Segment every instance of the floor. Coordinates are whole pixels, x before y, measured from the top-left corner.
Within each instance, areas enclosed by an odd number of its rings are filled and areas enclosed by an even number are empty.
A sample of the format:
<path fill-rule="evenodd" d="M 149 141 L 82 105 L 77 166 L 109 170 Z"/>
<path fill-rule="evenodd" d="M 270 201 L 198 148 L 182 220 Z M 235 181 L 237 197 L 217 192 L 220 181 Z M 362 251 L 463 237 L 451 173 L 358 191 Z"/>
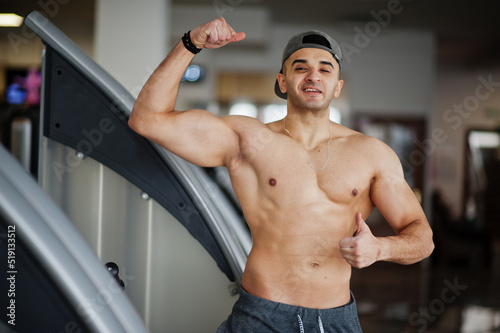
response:
<path fill-rule="evenodd" d="M 489 266 L 458 263 L 444 263 L 429 259 L 422 263 L 406 266 L 380 262 L 363 269 L 353 269 L 351 288 L 356 298 L 361 325 L 364 333 L 397 333 L 410 332 L 469 333 L 500 332 L 500 261 L 497 255 Z"/>

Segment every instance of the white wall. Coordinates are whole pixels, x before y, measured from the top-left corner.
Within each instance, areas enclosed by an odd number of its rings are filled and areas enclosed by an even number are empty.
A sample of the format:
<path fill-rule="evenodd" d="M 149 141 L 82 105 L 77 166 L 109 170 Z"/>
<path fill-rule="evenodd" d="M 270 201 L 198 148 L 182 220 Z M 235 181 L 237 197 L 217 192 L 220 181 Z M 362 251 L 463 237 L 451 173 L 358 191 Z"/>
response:
<path fill-rule="evenodd" d="M 435 54 L 434 37 L 430 32 L 422 31 L 387 31 L 372 39 L 369 45 L 358 54 L 353 54 L 351 63 L 346 64 L 345 72 L 351 82 L 351 107 L 356 112 L 361 112 L 383 114 L 394 114 L 399 116 L 412 115 L 427 115 L 431 109 L 433 98 L 433 83 L 435 76 Z"/>
<path fill-rule="evenodd" d="M 136 97 L 140 89 L 152 72 L 167 53 L 167 42 L 170 17 L 170 0 L 149 0 L 145 1 L 127 0 L 96 0 L 95 35 L 94 39 L 95 47 L 95 60 Z"/>

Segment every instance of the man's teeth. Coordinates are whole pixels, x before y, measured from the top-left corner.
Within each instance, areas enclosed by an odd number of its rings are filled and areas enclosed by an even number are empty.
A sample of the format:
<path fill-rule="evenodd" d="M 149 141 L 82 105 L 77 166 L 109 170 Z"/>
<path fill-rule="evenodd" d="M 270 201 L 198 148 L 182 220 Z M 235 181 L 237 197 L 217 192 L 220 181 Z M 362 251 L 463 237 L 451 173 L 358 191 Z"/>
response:
<path fill-rule="evenodd" d="M 307 92 L 319 92 L 319 90 L 307 88 L 307 89 L 304 90 Z"/>

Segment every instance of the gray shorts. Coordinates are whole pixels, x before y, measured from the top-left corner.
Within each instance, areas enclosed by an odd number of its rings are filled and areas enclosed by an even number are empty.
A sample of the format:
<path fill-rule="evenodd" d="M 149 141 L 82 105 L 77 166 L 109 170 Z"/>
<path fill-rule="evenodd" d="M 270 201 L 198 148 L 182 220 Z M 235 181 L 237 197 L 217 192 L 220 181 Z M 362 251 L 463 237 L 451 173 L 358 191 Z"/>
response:
<path fill-rule="evenodd" d="M 240 294 L 239 298 L 234 305 L 232 312 L 226 321 L 218 328 L 217 333 L 224 333 L 228 332 L 237 333 L 255 332 L 304 333 L 311 333 L 315 332 L 322 333 L 357 333 L 362 332 L 357 314 L 356 303 L 354 297 L 351 292 L 351 300 L 346 304 L 342 306 L 329 309 L 317 309 L 307 308 L 270 301 L 253 295 L 240 288 Z"/>

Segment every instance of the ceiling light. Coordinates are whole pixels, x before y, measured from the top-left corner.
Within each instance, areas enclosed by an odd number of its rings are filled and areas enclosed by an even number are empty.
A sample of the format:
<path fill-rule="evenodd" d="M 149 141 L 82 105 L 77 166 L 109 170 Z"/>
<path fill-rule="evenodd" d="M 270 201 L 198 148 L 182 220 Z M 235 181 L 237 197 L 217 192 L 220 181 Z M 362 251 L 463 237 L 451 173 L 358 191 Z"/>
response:
<path fill-rule="evenodd" d="M 0 16 L 0 27 L 18 27 L 22 25 L 23 21 L 23 17 L 20 16 L 12 13 L 1 13 Z"/>

